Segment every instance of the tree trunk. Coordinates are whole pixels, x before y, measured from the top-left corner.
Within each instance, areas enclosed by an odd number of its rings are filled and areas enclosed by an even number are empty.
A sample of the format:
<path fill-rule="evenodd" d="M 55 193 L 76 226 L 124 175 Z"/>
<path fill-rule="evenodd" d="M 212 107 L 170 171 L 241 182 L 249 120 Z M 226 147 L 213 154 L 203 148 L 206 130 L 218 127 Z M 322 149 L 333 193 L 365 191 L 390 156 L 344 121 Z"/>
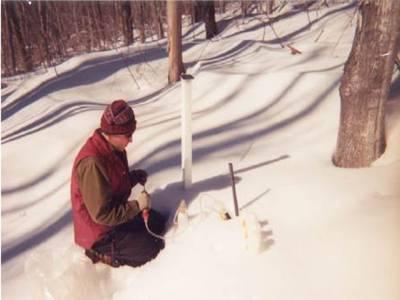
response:
<path fill-rule="evenodd" d="M 386 0 L 378 0 L 374 1 L 360 1 L 360 9 L 361 13 L 351 52 L 345 67 L 340 88 L 341 108 L 340 123 L 336 150 L 333 160 L 334 164 L 340 167 L 367 167 L 383 153 L 385 146 L 385 107 L 394 67 L 394 59 L 398 49 L 400 30 L 400 1 Z"/>
<path fill-rule="evenodd" d="M 123 29 L 125 45 L 127 46 L 133 44 L 133 29 L 132 22 L 131 5 L 130 1 L 123 1 L 122 5 L 123 19 Z"/>
<path fill-rule="evenodd" d="M 7 12 L 8 10 L 7 6 L 3 1 L 1 5 L 2 7 L 1 11 L 2 19 L 1 18 L 2 26 L 2 36 L 1 34 L 2 42 L 2 67 L 5 66 L 6 70 L 5 74 L 8 76 L 16 72 L 16 62 L 15 53 L 12 49 L 14 41 L 13 40 L 13 36 L 11 32 L 11 28 L 10 19 Z"/>
<path fill-rule="evenodd" d="M 172 83 L 176 82 L 180 80 L 180 75 L 184 72 L 184 68 L 182 60 L 182 52 L 181 21 L 180 2 L 175 0 L 168 0 L 167 3 L 167 9 L 168 31 L 168 49 L 169 47 L 168 56 L 169 69 L 168 78 L 168 82 Z"/>
<path fill-rule="evenodd" d="M 164 38 L 164 33 L 162 20 L 161 13 L 161 9 L 159 6 L 159 5 L 158 1 L 154 1 L 152 2 L 153 20 L 153 26 L 155 27 L 157 34 L 158 39 L 160 39 Z"/>
<path fill-rule="evenodd" d="M 10 2 L 6 1 L 5 4 L 7 8 L 8 17 L 10 18 L 10 22 L 12 30 L 11 35 L 14 33 L 16 38 L 17 43 L 15 49 L 17 51 L 21 54 L 20 61 L 21 59 L 22 70 L 19 71 L 27 72 L 33 69 L 32 57 L 28 55 L 24 38 L 22 32 L 22 27 L 19 21 L 18 16 L 19 11 L 18 8 L 19 5 L 22 5 L 22 3 L 14 2 Z M 18 66 L 18 61 L 17 64 Z"/>
<path fill-rule="evenodd" d="M 47 4 L 48 3 L 39 1 L 37 2 L 38 8 L 38 13 L 40 21 L 40 31 L 39 29 L 40 35 L 40 54 L 43 59 L 43 63 L 48 66 L 52 60 L 51 56 L 50 58 L 50 53 L 48 45 L 49 45 L 48 31 L 47 24 L 48 24 L 47 19 Z"/>
<path fill-rule="evenodd" d="M 76 42 L 74 43 L 72 47 L 76 50 L 80 48 L 81 42 L 81 37 L 79 23 L 79 19 L 77 15 L 78 5 L 75 1 L 73 1 L 71 2 L 72 10 L 72 15 L 73 19 L 72 23 L 74 27 L 75 31 L 74 29 L 75 38 Z"/>
<path fill-rule="evenodd" d="M 105 48 L 105 34 L 104 25 L 101 7 L 99 2 L 96 1 L 92 2 L 92 11 L 93 21 L 95 28 L 95 34 L 97 42 L 100 48 L 104 50 Z"/>
<path fill-rule="evenodd" d="M 214 37 L 214 36 L 218 34 L 217 25 L 215 19 L 215 8 L 214 1 L 200 1 L 201 5 L 202 17 L 205 24 L 206 34 L 206 39 L 210 39 Z"/>
<path fill-rule="evenodd" d="M 59 59 L 61 59 L 65 56 L 66 50 L 66 48 L 64 42 L 64 36 L 61 34 L 66 31 L 64 30 L 63 29 L 63 24 L 60 18 L 60 14 L 59 10 L 60 6 L 64 3 L 61 3 L 57 6 L 55 2 L 52 2 L 52 8 L 53 14 L 56 19 L 56 22 L 53 18 L 53 21 L 51 25 L 51 29 L 52 35 L 55 39 L 56 40 L 55 45 L 55 49 Z"/>
<path fill-rule="evenodd" d="M 197 0 L 193 0 L 191 3 L 191 22 L 192 26 L 193 24 L 201 21 L 202 12 L 201 11 L 201 0 L 200 1 L 200 2 Z"/>
<path fill-rule="evenodd" d="M 219 12 L 220 14 L 224 14 L 226 12 L 226 8 L 225 6 L 226 4 L 224 0 L 220 0 L 218 1 L 219 5 Z"/>
<path fill-rule="evenodd" d="M 145 26 L 144 11 L 143 2 L 141 1 L 136 1 L 133 3 L 134 7 L 134 19 L 135 27 L 138 29 L 139 33 L 139 39 L 140 43 L 144 43 L 146 38 L 145 33 Z"/>
<path fill-rule="evenodd" d="M 248 13 L 247 11 L 249 6 L 248 2 L 245 0 L 241 0 L 241 6 L 242 18 L 247 17 Z"/>
<path fill-rule="evenodd" d="M 123 6 L 123 1 L 121 6 L 120 2 L 115 2 L 115 1 L 111 3 L 113 3 L 113 7 L 111 17 L 113 21 L 113 27 L 111 28 L 119 28 L 115 30 L 117 31 L 115 32 L 121 32 L 122 35 L 125 35 L 124 31 L 124 27 Z M 131 17 L 131 24 L 130 31 L 132 35 L 132 44 L 133 42 L 133 27 L 131 9 L 129 4 L 130 11 L 129 9 L 129 14 Z M 113 49 L 115 45 L 115 42 L 119 40 L 116 36 L 111 33 L 112 37 L 111 36 L 112 44 Z M 125 44 L 127 43 L 126 36 L 125 38 Z"/>
<path fill-rule="evenodd" d="M 26 2 L 19 2 L 17 9 L 17 17 L 19 25 L 22 35 L 22 41 L 23 39 L 26 55 L 30 61 L 32 71 L 34 67 L 34 57 L 33 50 L 35 42 L 35 38 L 37 39 L 37 30 L 35 29 L 38 25 L 37 18 L 34 17 L 33 20 L 30 20 L 31 14 L 30 9 L 30 5 Z M 35 13 L 32 14 L 35 16 Z"/>
<path fill-rule="evenodd" d="M 90 2 L 82 2 L 82 3 L 84 6 L 84 12 L 85 17 L 84 20 L 85 20 L 83 28 L 86 28 L 86 50 L 87 52 L 91 52 L 92 49 L 95 42 L 94 41 L 93 27 L 92 23 L 91 8 Z"/>
<path fill-rule="evenodd" d="M 273 13 L 274 1 L 275 0 L 267 0 L 266 12 L 267 14 L 268 15 Z"/>

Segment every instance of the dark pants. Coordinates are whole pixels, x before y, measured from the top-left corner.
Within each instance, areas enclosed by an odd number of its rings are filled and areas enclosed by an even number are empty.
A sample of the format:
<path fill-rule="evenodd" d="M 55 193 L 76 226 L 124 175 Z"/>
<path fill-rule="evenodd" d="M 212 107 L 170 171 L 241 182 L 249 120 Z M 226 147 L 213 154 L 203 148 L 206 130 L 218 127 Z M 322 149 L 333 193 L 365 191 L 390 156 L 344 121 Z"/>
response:
<path fill-rule="evenodd" d="M 117 226 L 93 245 L 92 249 L 86 251 L 86 254 L 91 258 L 93 262 L 101 261 L 115 267 L 123 265 L 128 265 L 134 267 L 138 267 L 155 258 L 165 245 L 164 240 L 153 236 L 147 231 L 141 214 L 139 214 L 131 221 Z M 166 219 L 162 215 L 152 209 L 149 216 L 148 226 L 152 232 L 158 235 L 162 235 L 165 233 Z"/>

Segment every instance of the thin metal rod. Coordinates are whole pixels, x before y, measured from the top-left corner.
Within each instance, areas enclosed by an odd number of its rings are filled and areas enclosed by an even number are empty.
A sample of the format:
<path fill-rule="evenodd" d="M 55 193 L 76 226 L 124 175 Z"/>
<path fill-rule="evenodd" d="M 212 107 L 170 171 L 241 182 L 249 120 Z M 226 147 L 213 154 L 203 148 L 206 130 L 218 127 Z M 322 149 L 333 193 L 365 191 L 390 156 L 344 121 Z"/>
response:
<path fill-rule="evenodd" d="M 191 81 L 193 80 L 193 76 L 186 74 L 181 74 L 182 90 L 182 98 L 181 121 L 182 122 L 181 129 L 182 132 L 181 137 L 181 158 L 182 176 L 183 186 L 185 190 L 190 188 L 192 185 L 192 120 L 192 110 L 191 87 Z"/>
<path fill-rule="evenodd" d="M 229 167 L 231 176 L 231 180 L 232 186 L 233 196 L 235 212 L 235 216 L 238 217 L 239 215 L 239 211 L 237 198 L 235 184 L 235 179 L 234 175 L 233 164 L 231 163 L 229 163 Z"/>

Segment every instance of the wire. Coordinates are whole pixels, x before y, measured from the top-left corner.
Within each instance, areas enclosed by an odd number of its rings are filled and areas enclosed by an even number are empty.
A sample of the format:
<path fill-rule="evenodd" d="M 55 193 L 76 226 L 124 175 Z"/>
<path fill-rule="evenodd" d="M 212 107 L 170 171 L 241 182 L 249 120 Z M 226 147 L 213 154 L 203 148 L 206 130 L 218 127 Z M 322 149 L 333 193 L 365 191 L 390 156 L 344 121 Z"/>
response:
<path fill-rule="evenodd" d="M 208 194 L 202 194 L 200 197 L 200 203 L 201 211 L 203 212 L 207 211 L 204 206 L 203 200 L 204 196 L 206 196 L 214 202 L 212 206 L 210 207 L 209 208 L 208 212 L 212 211 L 218 214 L 219 214 L 222 219 L 226 220 L 231 218 L 229 214 L 226 210 L 222 202 L 217 199 L 214 197 Z M 165 241 L 169 240 L 175 237 L 176 236 L 166 237 L 162 236 L 153 232 L 149 227 L 148 221 L 149 217 L 150 210 L 150 202 L 149 205 L 149 209 L 143 210 L 142 215 L 147 232 L 154 237 L 161 239 Z M 175 225 L 179 225 L 178 222 L 178 214 L 181 213 L 181 209 L 182 209 L 181 205 L 179 205 L 175 212 L 173 221 Z M 143 186 L 143 191 L 147 193 L 145 186 Z M 219 209 L 215 207 L 215 203 L 217 206 L 221 206 Z"/>
<path fill-rule="evenodd" d="M 149 228 L 148 221 L 149 215 L 149 211 L 146 212 L 142 214 L 143 218 L 147 232 L 151 235 L 157 238 L 164 240 L 165 241 L 174 238 L 176 234 L 175 235 L 170 237 L 166 237 L 159 235 L 155 233 Z M 180 212 L 181 207 L 178 207 L 175 213 L 173 223 L 175 224 L 173 225 L 179 226 L 178 220 L 178 216 Z"/>
<path fill-rule="evenodd" d="M 167 240 L 167 238 L 163 236 L 157 234 L 150 230 L 149 226 L 148 225 L 148 219 L 144 219 L 144 221 L 146 229 L 150 235 L 154 236 L 155 237 L 163 240 Z"/>

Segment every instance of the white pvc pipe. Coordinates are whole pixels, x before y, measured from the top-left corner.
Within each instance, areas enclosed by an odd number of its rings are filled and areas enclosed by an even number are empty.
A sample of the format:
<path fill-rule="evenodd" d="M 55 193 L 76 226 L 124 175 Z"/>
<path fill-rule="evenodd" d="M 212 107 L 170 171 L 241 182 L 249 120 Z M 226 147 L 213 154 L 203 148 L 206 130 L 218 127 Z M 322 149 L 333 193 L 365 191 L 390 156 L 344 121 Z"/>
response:
<path fill-rule="evenodd" d="M 182 176 L 184 190 L 190 188 L 192 184 L 192 119 L 192 113 L 191 84 L 191 80 L 194 79 L 193 76 L 186 74 L 181 74 L 182 92 L 182 99 L 181 122 L 181 128 L 182 132 L 181 143 L 181 160 Z"/>

